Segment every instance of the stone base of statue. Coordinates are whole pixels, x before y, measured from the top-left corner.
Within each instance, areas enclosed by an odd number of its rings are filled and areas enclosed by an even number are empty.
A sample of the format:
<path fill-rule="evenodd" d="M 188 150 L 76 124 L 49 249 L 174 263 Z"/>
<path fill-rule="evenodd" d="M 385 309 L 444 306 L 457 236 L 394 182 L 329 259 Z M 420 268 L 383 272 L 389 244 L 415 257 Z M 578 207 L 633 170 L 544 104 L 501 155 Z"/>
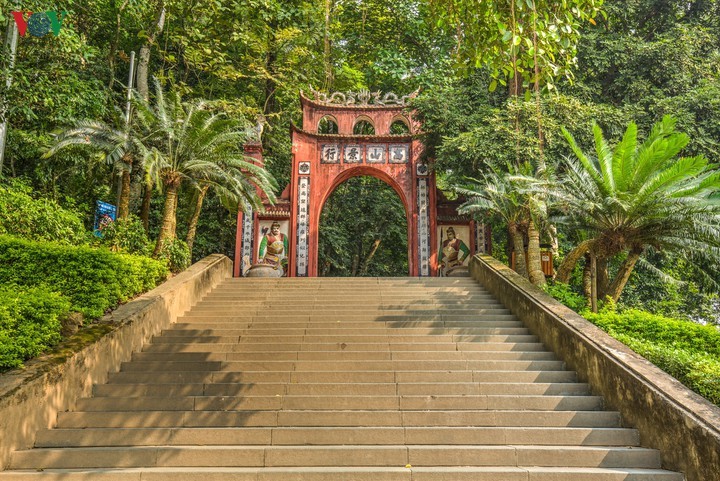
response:
<path fill-rule="evenodd" d="M 261 278 L 268 278 L 281 277 L 284 275 L 284 271 L 281 266 L 276 268 L 276 266 L 269 264 L 253 264 L 251 268 L 247 270 L 244 276 L 246 277 Z"/>
<path fill-rule="evenodd" d="M 444 277 L 470 277 L 469 268 L 468 266 L 464 266 L 460 265 L 461 266 L 457 266 L 449 268 L 444 272 Z"/>

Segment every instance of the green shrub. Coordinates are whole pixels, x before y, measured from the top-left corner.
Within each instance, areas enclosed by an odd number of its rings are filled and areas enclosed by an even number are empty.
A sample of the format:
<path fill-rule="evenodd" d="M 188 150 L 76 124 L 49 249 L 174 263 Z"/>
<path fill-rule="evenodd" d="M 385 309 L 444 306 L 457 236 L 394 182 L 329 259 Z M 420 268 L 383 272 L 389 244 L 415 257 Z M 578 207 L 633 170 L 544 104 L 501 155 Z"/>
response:
<path fill-rule="evenodd" d="M 584 316 L 599 327 L 699 394 L 714 403 L 720 406 L 720 332 L 716 326 L 705 326 L 689 321 L 674 319 L 635 309 L 619 312 L 610 309 L 599 313 L 584 312 Z"/>
<path fill-rule="evenodd" d="M 125 219 L 120 219 L 110 223 L 102 229 L 102 236 L 97 243 L 109 248 L 115 252 L 124 252 L 130 254 L 135 254 L 148 256 L 153 250 L 142 223 L 140 219 L 134 216 L 131 216 Z"/>
<path fill-rule="evenodd" d="M 704 352 L 720 357 L 720 330 L 712 325 L 702 325 L 689 321 L 674 319 L 635 309 L 630 309 L 622 312 L 584 313 L 585 317 L 609 333 L 621 334 L 655 343 L 669 344 L 696 352 Z"/>
<path fill-rule="evenodd" d="M 59 294 L 43 287 L 29 289 L 20 291 L 15 288 L 1 287 L 0 292 L 0 370 L 4 369 L 22 367 L 22 361 L 36 356 L 46 349 L 60 341 L 61 321 L 69 312 L 71 305 L 70 301 Z"/>
<path fill-rule="evenodd" d="M 173 239 L 167 242 L 166 242 L 158 257 L 158 258 L 166 261 L 171 272 L 176 273 L 183 271 L 191 264 L 191 256 L 188 244 L 179 239 Z"/>
<path fill-rule="evenodd" d="M 37 286 L 49 286 L 71 300 L 73 309 L 91 318 L 99 318 L 108 309 L 154 287 L 167 276 L 167 269 L 164 263 L 145 257 L 115 253 L 103 248 L 65 246 L 50 242 L 34 242 L 0 235 L 0 285 Z"/>
<path fill-rule="evenodd" d="M 587 301 L 585 297 L 573 291 L 571 287 L 567 284 L 551 281 L 546 284 L 542 287 L 547 293 L 560 302 L 574 311 L 579 312 L 587 307 Z"/>
<path fill-rule="evenodd" d="M 62 243 L 75 245 L 84 243 L 86 239 L 86 232 L 82 222 L 77 214 L 71 211 L 64 209 L 54 201 L 47 199 L 33 199 L 30 194 L 31 189 L 20 183 L 16 182 L 9 185 L 0 185 L 0 234 L 6 234 L 33 240 L 56 241 Z"/>
<path fill-rule="evenodd" d="M 625 335 L 618 335 L 616 338 L 694 391 L 720 407 L 720 358 L 701 352 L 695 352 L 672 345 L 645 341 Z"/>

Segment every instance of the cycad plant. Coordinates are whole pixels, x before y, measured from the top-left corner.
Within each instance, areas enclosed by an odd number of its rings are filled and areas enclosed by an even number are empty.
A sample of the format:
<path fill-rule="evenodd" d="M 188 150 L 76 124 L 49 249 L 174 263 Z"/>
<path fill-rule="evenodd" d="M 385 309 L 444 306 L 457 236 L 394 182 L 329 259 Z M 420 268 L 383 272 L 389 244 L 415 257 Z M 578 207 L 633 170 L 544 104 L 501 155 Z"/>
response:
<path fill-rule="evenodd" d="M 273 193 L 276 184 L 270 173 L 244 156 L 242 146 L 247 139 L 248 132 L 241 123 L 208 111 L 204 102 L 198 101 L 183 103 L 178 92 L 174 91 L 165 96 L 157 80 L 154 103 L 140 102 L 137 111 L 139 120 L 151 134 L 153 146 L 145 160 L 147 173 L 165 194 L 161 228 L 153 254 L 158 256 L 166 243 L 176 237 L 176 214 L 178 190 L 183 183 L 188 183 L 202 190 L 206 186 L 214 189 L 228 202 L 258 210 L 262 209 L 262 192 L 272 201 L 276 200 Z M 202 197 L 197 207 L 198 214 L 202 204 Z"/>
<path fill-rule="evenodd" d="M 558 221 L 573 229 L 586 232 L 589 236 L 568 254 L 558 271 L 557 281 L 567 282 L 577 261 L 587 253 L 594 254 L 600 260 L 609 260 L 617 256 L 624 258 L 613 280 L 606 286 L 601 285 L 599 295 L 618 299 L 637 262 L 646 249 L 669 250 L 716 259 L 720 258 L 720 200 L 711 196 L 720 189 L 720 171 L 703 156 L 677 157 L 689 141 L 688 135 L 675 131 L 675 119 L 666 115 L 661 121 L 655 124 L 645 141 L 638 145 L 636 124 L 630 123 L 620 143 L 613 150 L 606 141 L 600 128 L 594 124 L 595 153 L 584 153 L 569 132 L 562 130 L 575 156 L 564 160 L 565 175 L 558 182 L 554 193 L 566 214 Z"/>

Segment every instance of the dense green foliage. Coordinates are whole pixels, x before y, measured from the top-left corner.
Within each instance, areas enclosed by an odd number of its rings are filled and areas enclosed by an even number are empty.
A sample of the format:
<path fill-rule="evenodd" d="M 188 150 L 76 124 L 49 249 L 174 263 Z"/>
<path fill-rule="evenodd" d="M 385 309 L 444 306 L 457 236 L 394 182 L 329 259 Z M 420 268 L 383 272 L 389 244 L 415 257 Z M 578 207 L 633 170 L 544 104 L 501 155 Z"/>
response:
<path fill-rule="evenodd" d="M 0 234 L 4 234 L 39 240 L 55 241 L 68 244 L 75 244 L 82 243 L 85 239 L 85 230 L 82 222 L 75 212 L 62 208 L 57 202 L 44 198 L 36 199 L 32 197 L 32 189 L 20 183 L 15 183 L 6 185 L 0 184 Z"/>
<path fill-rule="evenodd" d="M 27 287 L 47 286 L 67 297 L 72 303 L 72 310 L 79 312 L 90 318 L 99 318 L 109 309 L 139 293 L 144 292 L 154 287 L 168 275 L 165 263 L 144 257 L 114 253 L 104 249 L 85 247 L 68 246 L 50 242 L 35 242 L 0 235 L 0 285 Z"/>
<path fill-rule="evenodd" d="M 319 271 L 322 276 L 404 276 L 408 275 L 407 238 L 407 224 L 404 207 L 397 194 L 391 187 L 380 180 L 372 177 L 354 177 L 339 185 L 327 201 L 323 209 L 320 224 L 319 255 Z"/>
<path fill-rule="evenodd" d="M 19 290 L 15 287 L 0 287 L 0 370 L 11 368 L 21 367 L 23 361 L 36 356 L 60 340 L 61 319 L 69 313 L 71 305 L 70 301 L 56 292 L 51 291 L 48 287 L 36 287 Z"/>
<path fill-rule="evenodd" d="M 624 312 L 602 312 L 597 314 L 584 312 L 586 318 L 676 378 L 699 394 L 716 404 L 720 405 L 720 332 L 716 326 L 705 326 L 689 321 L 679 320 L 651 314 L 644 311 L 631 309 Z"/>
<path fill-rule="evenodd" d="M 587 307 L 587 299 L 581 295 L 572 290 L 572 288 L 567 284 L 559 282 L 548 282 L 543 288 L 547 293 L 560 302 L 571 309 L 577 312 L 583 312 Z"/>
<path fill-rule="evenodd" d="M 134 215 L 124 219 L 120 219 L 110 223 L 101 229 L 102 236 L 97 241 L 100 245 L 104 246 L 115 252 L 122 252 L 130 254 L 149 255 L 152 251 L 152 245 L 145 231 L 141 221 Z"/>

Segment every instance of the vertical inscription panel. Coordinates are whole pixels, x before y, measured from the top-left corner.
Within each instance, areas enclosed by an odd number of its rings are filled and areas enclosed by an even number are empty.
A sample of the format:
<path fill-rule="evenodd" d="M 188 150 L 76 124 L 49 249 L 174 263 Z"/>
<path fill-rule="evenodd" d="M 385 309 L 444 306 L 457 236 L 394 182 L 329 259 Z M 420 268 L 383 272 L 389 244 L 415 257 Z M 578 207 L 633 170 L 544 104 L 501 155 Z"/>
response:
<path fill-rule="evenodd" d="M 251 208 L 248 211 L 243 213 L 243 218 L 241 238 L 241 258 L 240 260 L 242 268 L 242 274 L 244 275 L 246 271 L 253 262 L 253 228 L 254 224 L 253 222 L 254 214 Z"/>
<path fill-rule="evenodd" d="M 429 260 L 430 254 L 430 241 L 429 194 L 428 181 L 425 177 L 417 180 L 417 190 L 418 220 L 417 224 L 418 242 L 418 256 L 419 276 L 424 277 L 430 276 L 430 264 Z"/>
<path fill-rule="evenodd" d="M 308 242 L 309 220 L 309 177 L 300 177 L 298 187 L 298 199 L 296 257 L 296 276 L 305 278 L 308 274 Z"/>
<path fill-rule="evenodd" d="M 484 232 L 485 234 L 485 226 L 483 223 L 475 221 L 475 248 L 476 254 L 485 254 L 486 252 L 485 237 Z"/>

